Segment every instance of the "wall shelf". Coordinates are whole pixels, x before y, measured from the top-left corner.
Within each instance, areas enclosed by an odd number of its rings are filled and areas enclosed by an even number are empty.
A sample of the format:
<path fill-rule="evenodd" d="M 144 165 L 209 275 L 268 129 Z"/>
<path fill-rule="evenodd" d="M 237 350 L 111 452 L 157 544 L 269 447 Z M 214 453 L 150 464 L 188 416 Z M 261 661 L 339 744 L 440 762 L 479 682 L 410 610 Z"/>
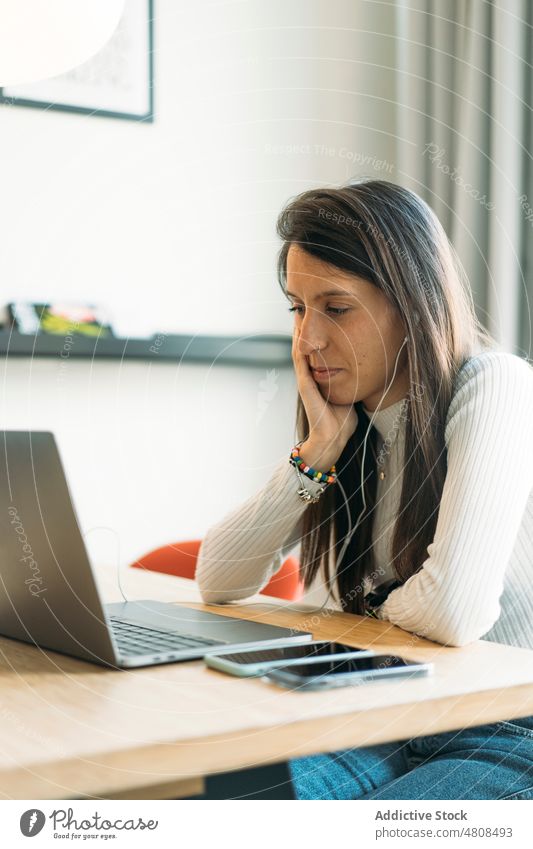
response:
<path fill-rule="evenodd" d="M 90 338 L 79 335 L 65 336 L 46 334 L 26 335 L 7 329 L 0 331 L 0 355 L 6 356 L 59 358 L 65 360 L 72 358 L 107 359 L 130 359 L 154 361 L 197 362 L 216 364 L 237 364 L 243 366 L 277 366 L 282 367 L 291 365 L 291 337 L 287 335 L 259 335 L 247 338 L 235 336 L 198 336 L 159 334 L 149 339 L 129 339 L 112 337 Z"/>

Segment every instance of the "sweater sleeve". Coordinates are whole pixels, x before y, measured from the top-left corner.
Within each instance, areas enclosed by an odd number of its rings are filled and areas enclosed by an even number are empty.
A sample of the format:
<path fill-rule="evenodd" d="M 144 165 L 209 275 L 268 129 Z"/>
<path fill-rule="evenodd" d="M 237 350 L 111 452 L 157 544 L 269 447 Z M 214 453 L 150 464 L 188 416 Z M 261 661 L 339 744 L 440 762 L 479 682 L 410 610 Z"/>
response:
<path fill-rule="evenodd" d="M 296 471 L 286 459 L 276 467 L 269 481 L 260 491 L 209 529 L 200 548 L 195 578 L 205 603 L 219 603 L 245 598 L 261 590 L 281 567 L 285 554 L 292 550 L 300 539 L 302 517 L 308 505 L 296 495 L 300 486 Z M 322 487 L 312 480 L 306 480 L 306 488 L 314 496 Z"/>
<path fill-rule="evenodd" d="M 461 372 L 446 420 L 447 473 L 443 489 L 434 539 L 427 549 L 428 556 L 420 570 L 392 593 L 378 610 L 378 616 L 411 632 L 418 633 L 445 645 L 461 646 L 480 638 L 487 633 L 499 617 L 505 574 L 533 484 L 533 453 L 531 449 L 531 418 L 533 411 L 533 370 L 524 359 L 501 352 L 486 352 L 466 362 Z"/>

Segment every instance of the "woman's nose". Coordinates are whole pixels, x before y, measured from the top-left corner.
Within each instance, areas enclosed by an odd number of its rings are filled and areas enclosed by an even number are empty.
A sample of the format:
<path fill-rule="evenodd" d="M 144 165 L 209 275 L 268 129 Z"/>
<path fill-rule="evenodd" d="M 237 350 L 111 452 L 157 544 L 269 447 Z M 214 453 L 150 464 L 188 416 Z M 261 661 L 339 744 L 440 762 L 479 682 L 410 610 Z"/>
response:
<path fill-rule="evenodd" d="M 321 351 L 326 347 L 326 341 L 323 333 L 321 333 L 317 322 L 308 321 L 305 319 L 300 326 L 300 331 L 297 342 L 299 353 L 305 356 L 309 356 L 318 349 Z"/>

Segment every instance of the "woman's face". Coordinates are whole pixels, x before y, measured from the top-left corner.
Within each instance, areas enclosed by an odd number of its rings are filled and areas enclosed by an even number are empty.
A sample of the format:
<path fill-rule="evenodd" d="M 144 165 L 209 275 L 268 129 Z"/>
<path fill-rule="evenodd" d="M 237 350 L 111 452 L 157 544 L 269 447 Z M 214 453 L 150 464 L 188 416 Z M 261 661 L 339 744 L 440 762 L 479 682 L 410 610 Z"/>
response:
<path fill-rule="evenodd" d="M 366 280 L 331 266 L 307 253 L 297 245 L 290 245 L 287 258 L 287 294 L 294 310 L 295 325 L 300 331 L 298 344 L 300 353 L 306 356 L 322 395 L 331 403 L 343 405 L 362 401 L 368 410 L 375 410 L 383 397 L 382 409 L 405 397 L 409 388 L 407 344 L 403 348 L 398 360 L 395 379 L 385 397 L 384 392 L 393 375 L 396 358 L 407 332 L 399 313 L 379 288 Z"/>

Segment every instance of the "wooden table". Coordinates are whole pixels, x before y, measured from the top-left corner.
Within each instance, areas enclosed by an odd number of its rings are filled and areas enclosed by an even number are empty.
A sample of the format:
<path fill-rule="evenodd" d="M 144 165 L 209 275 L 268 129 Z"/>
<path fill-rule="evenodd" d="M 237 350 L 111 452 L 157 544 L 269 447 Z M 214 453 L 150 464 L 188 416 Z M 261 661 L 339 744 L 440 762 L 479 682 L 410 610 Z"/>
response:
<path fill-rule="evenodd" d="M 533 714 L 533 652 L 481 641 L 462 648 L 446 648 L 376 620 L 328 610 L 316 615 L 301 605 L 275 601 L 257 594 L 249 602 L 205 609 L 311 631 L 315 638 L 337 639 L 351 645 L 397 653 L 408 658 L 433 661 L 434 675 L 414 680 L 381 681 L 323 692 L 292 692 L 258 679 L 237 679 L 205 667 L 201 660 L 126 671 L 115 671 L 0 637 L 0 799 L 153 798 L 193 797 L 203 793 L 207 775 L 221 774 L 238 775 L 231 771 L 279 763 L 301 755 L 396 740 Z M 150 598 L 201 606 L 194 582 L 127 568 L 122 581 L 128 599 Z M 120 600 L 114 569 L 99 569 L 98 576 L 106 602 Z"/>

